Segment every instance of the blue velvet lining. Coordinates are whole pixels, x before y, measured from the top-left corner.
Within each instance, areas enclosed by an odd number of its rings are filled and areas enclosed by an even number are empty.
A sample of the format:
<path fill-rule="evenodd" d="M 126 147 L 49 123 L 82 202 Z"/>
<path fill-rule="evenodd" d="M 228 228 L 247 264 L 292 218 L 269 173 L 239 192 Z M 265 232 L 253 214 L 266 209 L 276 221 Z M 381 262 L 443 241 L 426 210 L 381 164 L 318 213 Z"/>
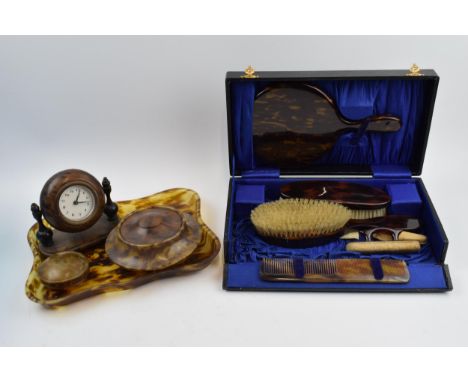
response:
<path fill-rule="evenodd" d="M 236 198 L 235 202 L 237 207 L 236 212 L 237 214 L 248 215 L 252 209 L 259 204 L 263 203 L 265 200 L 265 185 L 242 185 L 237 187 L 236 195 L 235 198 Z"/>
<path fill-rule="evenodd" d="M 236 204 L 246 204 L 257 205 L 265 202 L 265 185 L 242 185 L 237 187 L 236 198 Z"/>
<path fill-rule="evenodd" d="M 375 280 L 382 280 L 384 276 L 384 274 L 381 262 L 380 260 L 374 257 L 370 259 L 370 263 L 373 271 Z"/>
<path fill-rule="evenodd" d="M 407 166 L 397 165 L 371 165 L 372 172 L 373 178 L 402 178 L 404 177 L 411 178 L 412 175 L 411 172 Z"/>
<path fill-rule="evenodd" d="M 386 188 L 388 193 L 392 200 L 391 209 L 391 214 L 406 214 L 414 216 L 418 216 L 422 203 L 415 183 L 405 183 L 389 184 Z"/>
<path fill-rule="evenodd" d="M 388 79 L 386 80 L 339 80 L 317 81 L 312 83 L 323 90 L 335 100 L 342 114 L 351 119 L 360 119 L 366 117 L 370 114 L 392 114 L 401 118 L 402 126 L 400 130 L 392 133 L 366 132 L 357 143 L 353 142 L 354 132 L 345 133 L 340 137 L 331 151 L 327 153 L 313 164 L 333 164 L 374 165 L 385 164 L 408 165 L 413 151 L 415 132 L 421 124 L 423 105 L 424 82 L 401 79 Z M 242 81 L 232 83 L 231 94 L 232 129 L 236 166 L 241 170 L 248 170 L 255 169 L 255 159 L 253 155 L 252 124 L 254 95 L 262 90 L 269 83 Z"/>
<path fill-rule="evenodd" d="M 429 237 L 429 242 L 423 246 L 419 252 L 407 254 L 373 254 L 371 258 L 380 259 L 401 259 L 406 261 L 410 269 L 411 277 L 410 283 L 401 285 L 387 284 L 332 284 L 282 283 L 266 282 L 259 279 L 258 266 L 262 258 L 301 258 L 306 259 L 369 258 L 369 256 L 354 252 L 345 251 L 345 246 L 348 241 L 342 240 L 336 240 L 323 245 L 305 248 L 288 248 L 276 246 L 265 242 L 256 232 L 249 218 L 250 210 L 255 207 L 255 203 L 251 203 L 248 209 L 243 208 L 241 203 L 237 203 L 237 198 L 233 198 L 229 208 L 228 232 L 229 236 L 227 287 L 238 288 L 263 288 L 267 289 L 310 288 L 314 289 L 327 288 L 340 288 L 351 289 L 355 288 L 380 289 L 412 289 L 416 288 L 439 289 L 447 288 L 442 265 L 440 260 L 445 248 L 444 235 L 437 218 L 428 206 L 428 201 L 422 187 L 420 179 L 403 178 L 385 179 L 353 178 L 346 181 L 361 183 L 384 189 L 390 185 L 397 185 L 406 184 L 415 189 L 420 197 L 419 202 L 418 214 L 422 227 L 422 232 Z M 265 192 L 265 201 L 278 198 L 279 186 L 283 183 L 301 179 L 295 178 L 260 179 L 233 179 L 233 196 L 241 188 L 241 200 L 254 201 L 248 196 L 249 190 L 253 190 L 255 194 L 254 200 L 259 198 L 258 191 L 264 188 Z M 398 202 L 404 202 L 404 192 Z"/>

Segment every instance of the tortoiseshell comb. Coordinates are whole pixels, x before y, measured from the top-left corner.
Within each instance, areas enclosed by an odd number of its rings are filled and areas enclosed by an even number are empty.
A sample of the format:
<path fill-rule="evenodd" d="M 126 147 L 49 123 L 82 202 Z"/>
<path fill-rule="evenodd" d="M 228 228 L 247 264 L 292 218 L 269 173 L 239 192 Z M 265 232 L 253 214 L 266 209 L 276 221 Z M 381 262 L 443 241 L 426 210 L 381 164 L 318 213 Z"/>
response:
<path fill-rule="evenodd" d="M 313 283 L 335 283 L 339 282 L 348 283 L 407 283 L 410 277 L 408 269 L 405 261 L 386 259 L 322 259 L 312 260 L 299 258 L 285 259 L 272 259 L 266 258 L 262 260 L 260 271 L 260 277 L 265 280 L 272 281 L 293 281 Z"/>

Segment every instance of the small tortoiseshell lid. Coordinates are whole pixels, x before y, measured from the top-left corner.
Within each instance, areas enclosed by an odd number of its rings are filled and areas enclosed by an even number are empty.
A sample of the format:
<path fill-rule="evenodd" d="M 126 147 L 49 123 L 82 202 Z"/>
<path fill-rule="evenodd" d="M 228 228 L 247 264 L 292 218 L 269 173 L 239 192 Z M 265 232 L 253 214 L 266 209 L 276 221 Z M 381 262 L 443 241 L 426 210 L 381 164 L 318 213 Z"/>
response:
<path fill-rule="evenodd" d="M 165 269 L 180 262 L 190 255 L 197 246 L 201 238 L 201 228 L 191 214 L 182 213 L 171 207 L 161 206 L 155 206 L 128 214 L 109 235 L 106 241 L 106 251 L 113 262 L 127 269 L 151 271 Z"/>
<path fill-rule="evenodd" d="M 156 207 L 144 210 L 133 214 L 127 218 L 120 228 L 120 235 L 121 239 L 131 245 L 146 245 L 157 246 L 177 238 L 183 230 L 184 223 L 181 214 L 172 209 Z"/>

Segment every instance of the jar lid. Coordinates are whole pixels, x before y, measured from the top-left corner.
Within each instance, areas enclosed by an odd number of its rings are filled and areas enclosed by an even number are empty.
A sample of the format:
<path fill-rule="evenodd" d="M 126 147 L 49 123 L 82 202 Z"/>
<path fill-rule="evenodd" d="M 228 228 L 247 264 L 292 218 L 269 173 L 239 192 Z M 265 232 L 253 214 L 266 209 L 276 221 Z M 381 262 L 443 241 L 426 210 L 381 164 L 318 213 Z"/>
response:
<path fill-rule="evenodd" d="M 154 247 L 163 246 L 178 238 L 182 232 L 185 224 L 182 216 L 177 210 L 170 208 L 155 207 L 133 212 L 121 223 L 118 232 L 119 238 L 128 245 L 139 246 L 149 246 Z"/>
<path fill-rule="evenodd" d="M 182 261 L 194 251 L 201 239 L 201 227 L 192 215 L 178 211 L 174 208 L 165 206 L 154 206 L 149 208 L 136 211 L 126 216 L 110 233 L 106 241 L 105 249 L 111 260 L 115 263 L 127 269 L 151 271 L 165 269 Z"/>

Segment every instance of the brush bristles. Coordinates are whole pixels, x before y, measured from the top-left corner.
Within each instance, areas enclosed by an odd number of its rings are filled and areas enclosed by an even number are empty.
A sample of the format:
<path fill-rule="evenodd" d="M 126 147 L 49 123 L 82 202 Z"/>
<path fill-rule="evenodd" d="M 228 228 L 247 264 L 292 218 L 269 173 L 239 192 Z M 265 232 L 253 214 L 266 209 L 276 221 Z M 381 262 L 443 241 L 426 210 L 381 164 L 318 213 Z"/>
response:
<path fill-rule="evenodd" d="M 351 218 L 352 214 L 348 208 L 336 203 L 324 200 L 300 199 L 283 199 L 262 204 L 255 208 L 251 213 L 251 220 L 258 233 L 263 236 L 281 239 L 292 240 L 297 240 L 314 238 L 333 235 L 340 231 Z"/>
<path fill-rule="evenodd" d="M 361 220 L 382 217 L 386 215 L 386 208 L 382 208 L 378 209 L 361 210 L 357 209 L 356 210 L 350 209 L 351 213 L 351 219 Z"/>

